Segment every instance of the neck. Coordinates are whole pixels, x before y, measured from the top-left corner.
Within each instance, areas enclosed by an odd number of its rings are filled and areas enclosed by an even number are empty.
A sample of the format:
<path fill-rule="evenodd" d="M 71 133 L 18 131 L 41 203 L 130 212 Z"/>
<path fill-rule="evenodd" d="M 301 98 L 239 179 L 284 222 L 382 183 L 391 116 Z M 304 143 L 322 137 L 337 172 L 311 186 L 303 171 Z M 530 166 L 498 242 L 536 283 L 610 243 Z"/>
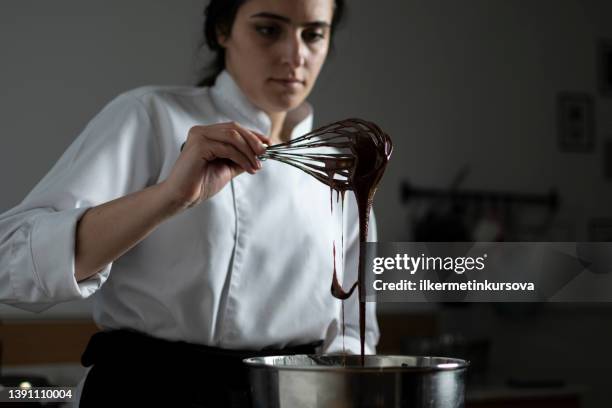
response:
<path fill-rule="evenodd" d="M 289 135 L 285 134 L 288 132 L 284 128 L 285 121 L 286 117 L 286 112 L 275 112 L 273 113 L 268 113 L 271 123 L 270 135 L 271 143 L 274 144 L 282 142 L 287 140 Z"/>

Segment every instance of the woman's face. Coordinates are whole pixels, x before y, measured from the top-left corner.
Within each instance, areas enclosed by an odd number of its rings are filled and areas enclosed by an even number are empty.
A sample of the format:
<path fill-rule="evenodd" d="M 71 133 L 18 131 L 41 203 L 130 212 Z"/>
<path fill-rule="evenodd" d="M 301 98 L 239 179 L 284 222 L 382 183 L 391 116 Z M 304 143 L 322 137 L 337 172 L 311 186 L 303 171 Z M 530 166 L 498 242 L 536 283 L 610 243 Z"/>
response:
<path fill-rule="evenodd" d="M 226 68 L 252 103 L 265 112 L 272 113 L 290 110 L 300 105 L 309 94 L 319 74 L 328 52 L 334 0 L 248 0 L 239 8 L 229 36 L 219 35 L 219 40 L 226 52 Z"/>

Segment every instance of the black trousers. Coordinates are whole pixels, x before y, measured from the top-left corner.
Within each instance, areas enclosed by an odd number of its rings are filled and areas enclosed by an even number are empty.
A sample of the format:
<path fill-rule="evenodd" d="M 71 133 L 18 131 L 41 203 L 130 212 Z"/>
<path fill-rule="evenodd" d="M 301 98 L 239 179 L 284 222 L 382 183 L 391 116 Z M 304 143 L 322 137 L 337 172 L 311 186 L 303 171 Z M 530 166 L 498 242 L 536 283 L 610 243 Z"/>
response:
<path fill-rule="evenodd" d="M 212 407 L 216 408 L 233 407 L 247 408 L 251 406 L 247 367 L 242 362 L 243 358 L 271 355 L 313 354 L 321 342 L 284 349 L 266 349 L 259 351 L 242 351 L 222 349 L 193 344 L 181 341 L 170 341 L 156 338 L 131 330 L 114 330 L 96 333 L 90 340 L 82 358 L 83 366 L 92 366 L 85 381 L 80 400 L 80 407 L 100 407 L 127 406 Z"/>

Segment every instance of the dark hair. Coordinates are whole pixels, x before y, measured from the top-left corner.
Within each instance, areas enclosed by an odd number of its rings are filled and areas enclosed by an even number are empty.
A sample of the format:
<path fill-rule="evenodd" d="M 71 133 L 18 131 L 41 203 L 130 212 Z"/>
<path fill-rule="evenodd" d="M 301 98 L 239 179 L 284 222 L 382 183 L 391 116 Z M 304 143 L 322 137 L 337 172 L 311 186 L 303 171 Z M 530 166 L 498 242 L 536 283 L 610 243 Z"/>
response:
<path fill-rule="evenodd" d="M 203 69 L 204 73 L 203 78 L 198 82 L 197 86 L 212 86 L 215 82 L 216 78 L 225 68 L 225 49 L 219 44 L 217 34 L 218 32 L 224 35 L 229 35 L 231 31 L 238 9 L 244 4 L 246 0 L 211 0 L 204 12 L 204 20 L 203 31 L 204 37 L 201 43 L 201 47 L 205 44 L 215 54 L 213 60 L 208 66 Z M 333 41 L 333 32 L 342 19 L 345 9 L 345 0 L 335 0 L 335 6 L 331 24 L 330 34 Z"/>

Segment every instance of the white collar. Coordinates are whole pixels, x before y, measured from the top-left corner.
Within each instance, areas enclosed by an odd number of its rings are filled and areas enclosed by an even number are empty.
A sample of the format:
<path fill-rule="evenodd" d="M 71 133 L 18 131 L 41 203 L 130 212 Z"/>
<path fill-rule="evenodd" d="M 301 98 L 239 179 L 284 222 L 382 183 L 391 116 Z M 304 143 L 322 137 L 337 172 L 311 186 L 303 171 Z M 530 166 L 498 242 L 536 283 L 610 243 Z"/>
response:
<path fill-rule="evenodd" d="M 271 124 L 269 116 L 264 112 L 251 103 L 228 72 L 225 70 L 219 74 L 213 87 L 211 87 L 211 95 L 216 106 L 224 115 L 246 127 L 251 128 L 265 135 L 269 135 Z M 306 101 L 298 107 L 287 113 L 286 121 L 286 126 L 292 126 L 291 139 L 298 137 L 311 131 L 313 124 L 313 110 L 311 105 Z"/>

